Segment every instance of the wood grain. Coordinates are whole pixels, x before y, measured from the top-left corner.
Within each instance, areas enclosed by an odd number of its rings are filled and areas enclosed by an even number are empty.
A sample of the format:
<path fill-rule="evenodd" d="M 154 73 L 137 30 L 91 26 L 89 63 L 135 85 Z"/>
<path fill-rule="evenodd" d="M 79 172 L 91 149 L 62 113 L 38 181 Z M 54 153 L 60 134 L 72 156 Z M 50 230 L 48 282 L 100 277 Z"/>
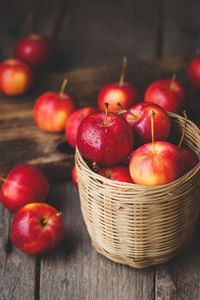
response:
<path fill-rule="evenodd" d="M 80 205 L 76 188 L 69 182 L 63 182 L 53 186 L 49 200 L 49 202 L 63 212 L 63 218 L 65 223 L 66 235 L 62 248 L 48 257 L 43 257 L 41 261 L 40 286 L 40 300 L 65 299 L 81 300 L 97 299 L 101 300 L 110 299 L 120 300 L 139 299 L 154 299 L 154 269 L 152 268 L 145 271 L 141 271 L 114 263 L 108 260 L 96 252 L 92 246 L 84 224 L 80 209 Z"/>
<path fill-rule="evenodd" d="M 56 180 L 70 176 L 72 168 L 74 164 L 74 150 L 69 146 L 65 140 L 64 133 L 58 134 L 45 133 L 36 126 L 33 116 L 33 109 L 35 101 L 40 94 L 49 90 L 58 90 L 63 78 L 67 77 L 69 81 L 69 85 L 66 91 L 73 96 L 79 107 L 91 105 L 96 106 L 98 93 L 102 86 L 111 81 L 118 80 L 121 68 L 120 64 L 118 66 L 102 67 L 84 69 L 68 72 L 59 72 L 42 75 L 35 86 L 30 92 L 19 97 L 10 97 L 0 94 L 0 103 L 1 107 L 0 116 L 0 155 L 1 159 L 0 164 L 0 175 L 5 176 L 10 169 L 14 166 L 21 163 L 29 163 L 41 167 L 47 174 L 50 180 Z M 172 69 L 176 68 L 177 77 L 183 84 L 187 84 L 185 72 L 186 67 L 191 55 L 178 55 L 150 62 L 137 63 L 128 65 L 126 79 L 134 83 L 143 93 L 146 88 L 153 80 L 164 77 L 170 77 L 172 73 Z M 191 89 L 188 98 L 188 117 L 197 123 L 199 119 L 198 113 L 200 106 L 198 99 L 198 95 L 195 95 Z"/>
<path fill-rule="evenodd" d="M 35 257 L 32 257 L 25 254 L 16 249 L 12 244 L 9 235 L 11 220 L 12 218 L 10 213 L 0 205 L 0 210 L 0 267 L 0 299 L 3 300 L 13 299 L 18 300 L 27 299 L 34 300 L 35 290 L 35 280 L 36 276 L 35 271 Z"/>

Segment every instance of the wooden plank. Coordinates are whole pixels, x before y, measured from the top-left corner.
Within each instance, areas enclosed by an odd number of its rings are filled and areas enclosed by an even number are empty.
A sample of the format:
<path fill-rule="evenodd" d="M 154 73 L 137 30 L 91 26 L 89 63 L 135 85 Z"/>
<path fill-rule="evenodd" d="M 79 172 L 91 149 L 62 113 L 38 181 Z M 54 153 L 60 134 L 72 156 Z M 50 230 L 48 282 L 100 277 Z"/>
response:
<path fill-rule="evenodd" d="M 24 163 L 30 163 L 38 166 L 44 169 L 50 179 L 54 180 L 64 178 L 70 175 L 72 167 L 74 163 L 74 150 L 65 141 L 64 133 L 58 134 L 52 134 L 43 132 L 36 126 L 33 116 L 33 108 L 35 100 L 42 92 L 50 90 L 57 90 L 63 78 L 67 77 L 69 81 L 67 92 L 72 95 L 80 107 L 89 105 L 96 106 L 96 101 L 99 91 L 103 85 L 111 81 L 117 80 L 121 67 L 119 66 L 113 66 L 109 67 L 99 67 L 95 68 L 78 70 L 69 72 L 59 72 L 47 74 L 39 79 L 38 84 L 35 85 L 30 92 L 19 97 L 7 97 L 1 94 L 0 99 L 1 108 L 0 115 L 0 129 L 1 133 L 0 138 L 0 175 L 5 176 L 10 169 L 17 164 Z M 177 69 L 177 77 L 182 82 L 186 84 L 185 69 L 192 55 L 185 55 L 181 56 L 168 57 L 156 61 L 130 64 L 127 71 L 127 80 L 132 81 L 143 93 L 149 83 L 156 79 L 171 76 L 173 68 Z M 198 100 L 198 96 L 190 92 L 188 103 L 188 114 L 189 118 L 199 122 L 198 112 L 200 108 L 200 104 Z"/>
<path fill-rule="evenodd" d="M 65 299 L 81 300 L 88 299 L 97 299 L 101 300 L 110 299 L 120 300 L 139 299 L 154 299 L 154 269 L 150 268 L 144 271 L 138 270 L 112 262 L 100 255 L 96 251 L 92 246 L 81 215 L 80 206 L 77 189 L 73 186 L 71 182 L 58 183 L 53 185 L 49 198 L 49 202 L 63 212 L 63 217 L 65 225 L 66 233 L 65 239 L 62 247 L 47 257 L 42 257 L 41 264 L 40 289 L 40 300 Z"/>
<path fill-rule="evenodd" d="M 0 227 L 0 300 L 9 300 L 13 299 L 18 300 L 28 299 L 31 300 L 35 300 L 35 280 L 36 276 L 35 269 L 35 258 L 27 255 L 18 250 L 13 246 L 9 236 L 9 233 L 11 221 L 11 214 L 5 209 L 0 204 L 0 220 L 1 218 Z"/>
<path fill-rule="evenodd" d="M 165 6 L 164 23 L 163 30 L 164 28 L 163 37 L 163 55 L 169 55 L 178 53 L 182 53 L 187 51 L 194 52 L 199 48 L 200 42 L 200 37 L 199 33 L 200 23 L 199 13 L 200 9 L 200 3 L 198 0 L 194 0 L 189 2 L 186 0 L 169 0 L 165 2 Z"/>
<path fill-rule="evenodd" d="M 200 249 L 199 234 L 199 229 L 198 227 L 196 239 L 191 247 L 175 258 L 167 264 L 156 267 L 156 283 L 155 292 L 156 300 L 160 300 L 164 299 L 166 300 L 179 299 L 183 299 L 187 300 L 192 299 L 200 299 L 200 288 L 199 284 L 200 280 L 200 260 L 199 253 Z"/>
<path fill-rule="evenodd" d="M 146 60 L 156 58 L 157 21 L 157 0 L 143 2 L 139 0 L 133 1 L 129 0 L 105 1 L 107 0 L 97 1 L 88 0 L 82 1 L 77 1 L 71 0 L 67 2 L 64 16 L 64 20 L 62 26 L 58 35 L 57 44 L 59 55 L 58 59 L 59 65 L 68 68 L 76 68 L 115 64 L 121 62 L 124 52 L 128 55 L 129 61 Z"/>

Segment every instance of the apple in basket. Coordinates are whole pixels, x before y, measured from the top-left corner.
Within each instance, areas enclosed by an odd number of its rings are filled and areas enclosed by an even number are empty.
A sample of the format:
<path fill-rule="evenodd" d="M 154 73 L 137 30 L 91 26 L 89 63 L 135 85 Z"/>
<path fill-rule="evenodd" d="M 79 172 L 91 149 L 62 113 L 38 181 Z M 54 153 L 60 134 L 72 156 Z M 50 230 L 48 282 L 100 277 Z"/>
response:
<path fill-rule="evenodd" d="M 129 166 L 130 174 L 133 180 L 133 182 L 137 184 L 149 186 L 166 184 L 173 181 L 177 179 L 182 175 L 183 169 L 183 164 L 182 157 L 177 147 L 170 143 L 164 141 L 160 141 L 154 142 L 154 132 L 153 121 L 155 113 L 152 111 L 152 142 L 144 145 L 136 149 L 132 155 L 130 161 Z"/>
<path fill-rule="evenodd" d="M 182 156 L 184 163 L 184 173 L 186 173 L 192 169 L 197 165 L 199 161 L 196 155 L 191 149 L 184 145 L 182 145 L 185 135 L 186 131 L 187 121 L 187 116 L 186 111 L 183 111 L 184 116 L 185 118 L 185 122 L 183 130 L 180 141 L 178 145 L 178 149 Z"/>
<path fill-rule="evenodd" d="M 117 166 L 113 166 L 102 168 L 100 168 L 97 172 L 97 174 L 101 175 L 109 179 L 116 181 L 126 182 L 129 183 L 133 183 L 132 179 L 129 172 L 129 168 L 127 166 L 119 165 L 115 165 Z"/>
<path fill-rule="evenodd" d="M 98 112 L 99 111 L 95 108 L 91 107 L 84 107 L 73 112 L 69 117 L 66 124 L 65 133 L 66 139 L 70 145 L 74 148 L 76 147 L 76 143 L 77 131 L 80 124 L 83 119 L 90 114 Z"/>
<path fill-rule="evenodd" d="M 184 108 L 186 103 L 186 94 L 187 96 L 186 90 L 179 82 L 175 80 L 175 75 L 173 75 L 172 79 L 161 79 L 154 82 L 148 87 L 145 93 L 144 98 L 145 102 L 152 102 L 159 105 L 164 109 L 168 111 L 176 113 L 180 113 Z"/>
<path fill-rule="evenodd" d="M 152 141 L 151 117 L 152 110 L 155 112 L 154 124 L 155 138 L 154 136 L 155 141 L 165 141 L 170 133 L 171 125 L 170 119 L 166 111 L 159 106 L 153 103 L 142 102 L 137 104 L 132 107 L 125 113 L 124 117 L 133 129 L 135 136 L 139 145 L 144 144 Z M 119 106 L 123 107 L 119 102 Z"/>
<path fill-rule="evenodd" d="M 105 166 L 114 165 L 119 163 L 126 158 L 133 148 L 134 138 L 133 132 L 131 127 L 123 117 L 117 114 L 112 112 L 108 112 L 108 104 L 106 104 L 106 112 L 102 112 L 89 115 L 82 121 L 78 129 L 77 136 L 77 145 L 81 155 L 90 161 L 95 162 L 101 166 Z"/>
<path fill-rule="evenodd" d="M 105 103 L 109 103 L 109 107 L 110 111 L 115 111 L 120 110 L 120 109 L 117 104 L 119 101 L 124 107 L 128 108 L 139 102 L 141 98 L 141 95 L 139 91 L 132 83 L 128 82 L 124 82 L 125 70 L 126 70 L 127 60 L 126 55 L 123 59 L 122 71 L 119 82 L 113 82 L 106 85 L 102 88 L 99 94 L 98 99 L 98 106 L 101 111 L 105 111 Z"/>

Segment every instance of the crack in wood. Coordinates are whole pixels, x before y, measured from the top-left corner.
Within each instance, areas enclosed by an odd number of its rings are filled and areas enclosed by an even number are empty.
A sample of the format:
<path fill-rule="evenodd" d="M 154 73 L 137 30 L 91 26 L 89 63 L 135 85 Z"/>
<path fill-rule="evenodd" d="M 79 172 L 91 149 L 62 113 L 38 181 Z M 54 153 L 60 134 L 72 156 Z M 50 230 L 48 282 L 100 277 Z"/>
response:
<path fill-rule="evenodd" d="M 35 295 L 34 299 L 36 300 L 40 300 L 40 277 L 41 261 L 41 257 L 37 256 L 39 257 L 36 257 L 35 270 Z"/>

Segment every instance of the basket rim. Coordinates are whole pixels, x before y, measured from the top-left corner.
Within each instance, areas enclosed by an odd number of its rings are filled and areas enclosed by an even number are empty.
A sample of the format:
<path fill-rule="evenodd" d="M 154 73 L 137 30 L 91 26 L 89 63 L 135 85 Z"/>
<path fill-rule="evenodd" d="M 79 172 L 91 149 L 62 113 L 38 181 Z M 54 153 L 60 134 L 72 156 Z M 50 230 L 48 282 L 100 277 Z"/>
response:
<path fill-rule="evenodd" d="M 175 180 L 166 184 L 149 186 L 136 184 L 135 183 L 131 183 L 113 180 L 105 177 L 96 173 L 90 169 L 86 162 L 80 153 L 77 146 L 76 145 L 75 158 L 75 162 L 77 162 L 78 156 L 82 164 L 82 167 L 92 176 L 96 175 L 94 177 L 105 184 L 107 183 L 112 187 L 119 187 L 119 186 L 123 188 L 123 191 L 127 189 L 128 190 L 132 189 L 144 191 L 157 191 L 162 190 L 162 193 L 165 189 L 167 190 L 178 184 L 184 184 L 191 179 L 191 175 L 193 177 L 200 169 L 200 162 L 193 168 L 192 169 Z M 200 140 L 200 130 L 195 123 L 190 120 L 187 120 L 187 124 L 191 124 L 199 136 L 199 142 Z M 171 112 L 167 112 L 169 116 L 180 120 L 182 121 L 186 120 L 181 116 L 177 114 Z M 120 111 L 118 113 L 122 114 L 126 111 Z"/>

